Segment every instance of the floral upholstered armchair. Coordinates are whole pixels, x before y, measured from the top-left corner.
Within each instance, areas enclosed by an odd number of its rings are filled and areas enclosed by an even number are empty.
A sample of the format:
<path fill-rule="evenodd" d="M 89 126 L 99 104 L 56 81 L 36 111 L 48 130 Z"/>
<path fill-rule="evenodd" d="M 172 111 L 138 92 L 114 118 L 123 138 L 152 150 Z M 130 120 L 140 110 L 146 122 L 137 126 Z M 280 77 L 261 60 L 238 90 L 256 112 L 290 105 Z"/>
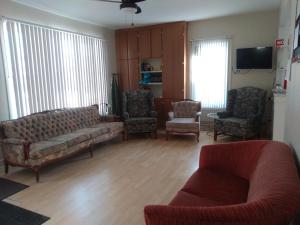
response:
<path fill-rule="evenodd" d="M 264 113 L 266 94 L 265 90 L 253 87 L 246 87 L 238 89 L 230 90 L 228 94 L 226 111 L 217 113 L 219 118 L 214 120 L 214 140 L 217 140 L 217 136 L 221 134 L 225 134 L 233 136 L 242 138 L 246 140 L 260 135 L 260 129 L 262 120 Z"/>
<path fill-rule="evenodd" d="M 169 135 L 170 134 L 192 134 L 196 135 L 197 140 L 199 143 L 200 127 L 201 103 L 200 102 L 192 101 L 182 101 L 178 102 L 172 103 L 173 110 L 174 111 L 169 113 L 169 121 L 166 122 L 166 137 L 168 141 Z"/>
<path fill-rule="evenodd" d="M 123 93 L 123 118 L 125 123 L 127 138 L 128 140 L 128 134 L 149 133 L 153 134 L 156 139 L 157 135 L 157 113 L 154 109 L 154 99 L 153 95 L 150 91 L 142 90 L 140 91 L 131 91 Z"/>

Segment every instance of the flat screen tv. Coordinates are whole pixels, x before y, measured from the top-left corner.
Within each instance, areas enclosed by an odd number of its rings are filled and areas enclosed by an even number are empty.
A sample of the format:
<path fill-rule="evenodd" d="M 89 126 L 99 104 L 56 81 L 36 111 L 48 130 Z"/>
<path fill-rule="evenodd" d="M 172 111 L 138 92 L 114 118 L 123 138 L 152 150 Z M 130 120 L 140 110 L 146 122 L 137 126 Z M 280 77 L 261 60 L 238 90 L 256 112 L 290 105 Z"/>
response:
<path fill-rule="evenodd" d="M 249 48 L 237 49 L 237 60 L 236 65 L 237 63 L 237 69 L 272 69 L 273 65 L 272 66 L 273 60 L 273 48 L 271 47 L 258 47 L 256 48 Z"/>

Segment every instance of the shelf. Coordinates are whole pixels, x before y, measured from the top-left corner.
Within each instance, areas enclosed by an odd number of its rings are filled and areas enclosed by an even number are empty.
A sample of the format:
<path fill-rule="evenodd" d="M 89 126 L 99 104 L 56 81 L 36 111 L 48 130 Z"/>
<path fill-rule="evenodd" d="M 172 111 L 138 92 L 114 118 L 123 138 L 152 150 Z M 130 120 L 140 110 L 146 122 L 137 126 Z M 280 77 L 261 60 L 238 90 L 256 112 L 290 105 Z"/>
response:
<path fill-rule="evenodd" d="M 147 73 L 162 73 L 162 71 L 141 71 L 142 74 Z"/>

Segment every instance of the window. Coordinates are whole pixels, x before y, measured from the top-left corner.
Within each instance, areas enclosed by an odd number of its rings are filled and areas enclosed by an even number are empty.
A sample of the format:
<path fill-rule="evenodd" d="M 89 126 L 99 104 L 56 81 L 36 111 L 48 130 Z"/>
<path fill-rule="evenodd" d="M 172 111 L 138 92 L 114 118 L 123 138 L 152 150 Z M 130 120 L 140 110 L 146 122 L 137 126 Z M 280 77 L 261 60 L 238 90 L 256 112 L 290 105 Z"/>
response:
<path fill-rule="evenodd" d="M 108 71 L 107 52 L 106 41 L 97 38 L 65 31 L 40 26 L 7 19 L 2 21 L 2 40 L 6 74 L 6 81 L 9 99 L 10 117 L 15 118 L 46 110 L 68 107 L 78 107 L 99 104 L 100 108 L 100 113 L 106 113 L 105 105 L 108 101 Z"/>
<path fill-rule="evenodd" d="M 228 84 L 228 77 L 229 55 L 229 40 L 225 39 L 221 40 L 208 40 L 192 41 L 192 51 L 191 80 L 191 96 L 194 100 L 201 101 L 203 109 L 222 109 L 226 107 L 226 103 Z"/>

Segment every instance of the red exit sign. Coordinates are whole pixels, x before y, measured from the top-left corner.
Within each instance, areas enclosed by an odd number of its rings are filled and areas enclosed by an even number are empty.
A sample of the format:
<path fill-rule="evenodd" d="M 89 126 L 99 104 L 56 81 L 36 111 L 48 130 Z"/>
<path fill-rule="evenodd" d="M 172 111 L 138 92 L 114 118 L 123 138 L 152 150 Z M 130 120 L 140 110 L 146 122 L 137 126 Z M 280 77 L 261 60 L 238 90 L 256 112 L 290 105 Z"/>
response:
<path fill-rule="evenodd" d="M 277 39 L 275 43 L 276 47 L 276 48 L 280 48 L 284 47 L 284 43 L 285 45 L 284 40 L 285 39 Z"/>

